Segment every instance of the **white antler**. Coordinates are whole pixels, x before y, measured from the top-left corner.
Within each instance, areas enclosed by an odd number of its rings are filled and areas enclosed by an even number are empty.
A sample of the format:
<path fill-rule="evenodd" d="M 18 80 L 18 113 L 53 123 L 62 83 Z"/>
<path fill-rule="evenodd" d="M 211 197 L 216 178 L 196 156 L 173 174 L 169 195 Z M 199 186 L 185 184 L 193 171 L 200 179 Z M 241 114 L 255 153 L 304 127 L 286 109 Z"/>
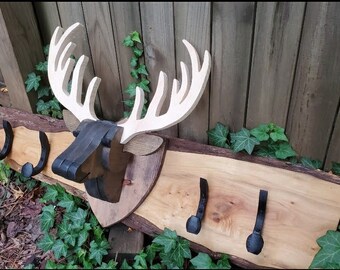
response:
<path fill-rule="evenodd" d="M 101 80 L 97 77 L 94 77 L 89 84 L 86 94 L 84 104 L 81 104 L 82 85 L 85 69 L 88 62 L 88 57 L 82 55 L 78 60 L 76 65 L 74 59 L 70 58 L 76 46 L 76 44 L 72 42 L 78 32 L 82 30 L 83 26 L 79 23 L 75 23 L 65 31 L 61 27 L 57 27 L 51 39 L 49 50 L 48 63 L 48 78 L 53 92 L 55 96 L 62 105 L 73 113 L 78 119 L 80 121 L 87 119 L 97 120 L 94 110 L 94 102 L 98 87 Z M 67 87 L 71 75 L 73 69 L 73 73 L 70 93 L 68 92 Z"/>
<path fill-rule="evenodd" d="M 142 89 L 138 87 L 136 89 L 135 104 L 129 118 L 125 122 L 118 124 L 120 126 L 124 128 L 121 140 L 121 143 L 126 143 L 135 135 L 149 131 L 154 131 L 164 129 L 176 124 L 183 120 L 192 112 L 199 101 L 204 91 L 209 76 L 211 65 L 211 57 L 208 51 L 205 51 L 203 63 L 201 67 L 198 55 L 193 46 L 187 41 L 183 39 L 183 42 L 187 48 L 191 59 L 192 67 L 192 80 L 189 88 L 188 79 L 188 67 L 182 62 L 180 63 L 182 75 L 182 81 L 180 89 L 179 86 L 179 81 L 174 78 L 172 89 L 170 104 L 168 110 L 164 115 L 159 115 L 166 96 L 167 86 L 167 75 L 161 71 L 159 75 L 158 83 L 155 94 L 150 104 L 147 112 L 144 118 L 141 119 L 141 115 L 144 102 L 144 93 Z"/>

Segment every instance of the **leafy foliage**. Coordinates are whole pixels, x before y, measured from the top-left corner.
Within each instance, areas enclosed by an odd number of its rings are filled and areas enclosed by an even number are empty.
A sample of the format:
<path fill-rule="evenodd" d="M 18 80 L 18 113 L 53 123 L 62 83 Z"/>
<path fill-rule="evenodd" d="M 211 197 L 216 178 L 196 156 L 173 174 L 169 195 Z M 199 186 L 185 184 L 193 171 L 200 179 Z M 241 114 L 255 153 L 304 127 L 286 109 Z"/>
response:
<path fill-rule="evenodd" d="M 133 56 L 131 57 L 130 64 L 131 69 L 130 74 L 135 81 L 130 83 L 125 89 L 124 92 L 128 94 L 130 98 L 124 101 L 125 106 L 130 110 L 124 112 L 124 117 L 128 117 L 130 114 L 134 104 L 134 98 L 136 94 L 136 86 L 140 87 L 144 92 L 146 97 L 145 102 L 143 106 L 142 112 L 142 116 L 144 116 L 147 110 L 147 95 L 150 91 L 149 85 L 151 81 L 147 80 L 148 72 L 146 66 L 141 62 L 141 58 L 143 54 L 143 46 L 140 35 L 137 31 L 132 31 L 129 35 L 125 37 L 123 41 L 123 45 L 131 49 Z"/>
<path fill-rule="evenodd" d="M 189 241 L 183 238 L 179 237 L 175 231 L 165 228 L 162 234 L 155 237 L 150 245 L 149 245 L 134 257 L 134 261 L 131 266 L 125 259 L 121 265 L 121 269 L 231 269 L 227 255 L 223 254 L 219 260 L 215 263 L 208 254 L 200 253 L 192 259 L 192 253 L 189 247 Z"/>
<path fill-rule="evenodd" d="M 51 90 L 47 76 L 47 60 L 39 63 L 35 67 L 35 71 L 28 74 L 25 82 L 26 86 L 26 92 L 30 92 L 33 91 L 37 92 L 38 102 L 37 100 L 36 107 L 37 113 L 44 115 L 50 116 L 56 118 L 62 119 L 62 107 L 58 100 L 54 96 Z M 44 52 L 46 59 L 48 58 L 48 53 L 49 45 L 44 47 Z"/>
<path fill-rule="evenodd" d="M 340 163 L 334 162 L 332 162 L 332 168 L 331 170 L 334 174 L 339 175 L 340 175 Z"/>
<path fill-rule="evenodd" d="M 38 243 L 38 247 L 45 251 L 52 250 L 55 259 L 47 262 L 46 269 L 73 269 L 84 268 L 115 269 L 117 263 L 112 260 L 108 262 L 103 262 L 104 256 L 108 254 L 109 244 L 106 238 L 104 231 L 99 224 L 96 218 L 89 209 L 89 205 L 85 202 L 74 196 L 66 192 L 64 188 L 58 184 L 52 185 L 43 184 L 46 188 L 45 193 L 40 200 L 43 203 L 48 204 L 42 209 L 41 220 L 41 228 L 44 233 L 44 235 Z M 57 216 L 61 214 L 61 217 L 57 218 Z"/>
<path fill-rule="evenodd" d="M 328 230 L 326 234 L 317 239 L 317 242 L 320 247 L 320 249 L 314 258 L 309 268 L 334 269 L 340 269 L 340 232 L 336 231 Z"/>

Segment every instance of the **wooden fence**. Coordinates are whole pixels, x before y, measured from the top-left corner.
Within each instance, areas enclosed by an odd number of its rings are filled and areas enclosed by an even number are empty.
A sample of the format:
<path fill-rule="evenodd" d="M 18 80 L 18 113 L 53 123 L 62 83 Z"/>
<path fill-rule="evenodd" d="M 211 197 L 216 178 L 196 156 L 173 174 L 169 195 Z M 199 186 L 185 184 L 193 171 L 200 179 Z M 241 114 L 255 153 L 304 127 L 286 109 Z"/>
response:
<path fill-rule="evenodd" d="M 292 145 L 298 154 L 322 160 L 328 169 L 331 161 L 340 162 L 340 115 L 339 111 L 340 89 L 340 3 L 334 2 L 128 2 L 35 2 L 1 3 L 0 30 L 1 37 L 0 66 L 14 107 L 30 111 L 35 97 L 24 92 L 23 80 L 38 61 L 43 58 L 42 45 L 47 45 L 56 26 L 67 27 L 76 22 L 82 23 L 86 28 L 86 35 L 80 48 L 91 60 L 88 66 L 88 77 L 99 76 L 102 80 L 95 106 L 103 119 L 116 120 L 122 117 L 124 111 L 122 100 L 127 97 L 123 90 L 132 80 L 129 64 L 132 52 L 122 44 L 123 38 L 133 31 L 141 33 L 144 45 L 144 60 L 150 75 L 151 89 L 154 90 L 157 83 L 159 71 L 164 71 L 168 76 L 170 87 L 173 78 L 181 78 L 179 66 L 180 61 L 190 64 L 188 54 L 181 40 L 185 38 L 195 46 L 201 56 L 206 48 L 212 54 L 212 70 L 206 91 L 194 112 L 185 120 L 173 128 L 166 130 L 167 134 L 207 144 L 207 130 L 213 128 L 218 121 L 225 124 L 235 131 L 243 127 L 252 128 L 262 123 L 272 122 L 284 127 Z"/>

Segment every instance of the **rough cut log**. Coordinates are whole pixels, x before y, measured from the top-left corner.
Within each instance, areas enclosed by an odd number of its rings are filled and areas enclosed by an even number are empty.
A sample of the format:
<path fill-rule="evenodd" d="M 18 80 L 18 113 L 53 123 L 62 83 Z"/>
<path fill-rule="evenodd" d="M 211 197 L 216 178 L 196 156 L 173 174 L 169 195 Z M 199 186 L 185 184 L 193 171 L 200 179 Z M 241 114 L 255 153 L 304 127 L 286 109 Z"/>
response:
<path fill-rule="evenodd" d="M 228 253 L 235 264 L 247 267 L 308 268 L 312 260 L 319 248 L 315 239 L 325 234 L 327 230 L 335 230 L 339 222 L 340 214 L 340 180 L 337 176 L 320 171 L 308 169 L 276 160 L 251 156 L 232 152 L 228 150 L 174 138 L 168 138 L 168 146 L 163 166 L 158 179 L 151 192 L 136 210 L 122 221 L 126 225 L 151 235 L 159 233 L 166 227 L 176 231 L 179 235 L 188 239 L 196 250 L 205 251 L 216 257 L 219 253 Z M 20 171 L 22 165 L 27 162 L 36 163 L 40 155 L 40 148 L 37 130 L 46 131 L 50 141 L 51 150 L 47 166 L 36 178 L 42 181 L 59 183 L 65 186 L 70 192 L 88 199 L 94 212 L 103 226 L 112 226 L 112 216 L 110 212 L 110 204 L 96 205 L 86 193 L 83 185 L 62 178 L 51 171 L 51 164 L 56 157 L 69 146 L 74 139 L 71 133 L 66 130 L 65 124 L 61 121 L 42 116 L 34 115 L 7 108 L 0 108 L 1 118 L 10 122 L 14 128 L 14 141 L 12 151 L 5 160 L 13 169 Z M 257 211 L 259 189 L 264 189 L 268 191 L 267 211 L 262 234 L 265 243 L 262 252 L 257 256 L 246 251 L 246 239 L 253 229 Z M 209 198 L 200 234 L 196 235 L 186 232 L 185 224 L 188 218 L 196 213 L 199 196 L 199 177 L 207 179 L 209 186 Z M 4 132 L 0 132 L 0 146 L 4 143 Z"/>

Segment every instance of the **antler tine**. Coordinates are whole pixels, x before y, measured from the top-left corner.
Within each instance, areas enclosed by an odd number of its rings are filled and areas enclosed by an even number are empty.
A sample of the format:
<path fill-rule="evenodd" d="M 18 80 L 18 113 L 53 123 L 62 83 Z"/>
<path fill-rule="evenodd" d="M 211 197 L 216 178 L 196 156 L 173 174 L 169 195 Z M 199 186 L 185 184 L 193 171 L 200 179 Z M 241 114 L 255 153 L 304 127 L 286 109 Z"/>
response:
<path fill-rule="evenodd" d="M 209 76 L 211 64 L 211 57 L 208 51 L 205 51 L 203 63 L 201 68 L 198 53 L 191 44 L 185 40 L 182 40 L 189 53 L 192 65 L 192 75 L 190 87 L 188 81 L 188 67 L 181 61 L 182 83 L 180 88 L 179 85 L 179 81 L 174 78 L 172 89 L 170 104 L 167 112 L 163 115 L 159 115 L 166 95 L 167 87 L 167 77 L 165 73 L 161 71 L 159 77 L 155 94 L 149 106 L 149 108 L 144 118 L 140 119 L 141 110 L 144 99 L 143 91 L 138 86 L 136 89 L 135 105 L 130 117 L 125 121 L 117 125 L 124 127 L 121 139 L 121 143 L 125 143 L 138 134 L 149 131 L 154 131 L 167 128 L 180 122 L 190 114 L 198 103 L 204 91 Z"/>
<path fill-rule="evenodd" d="M 82 30 L 83 26 L 79 23 L 75 23 L 64 31 L 61 27 L 57 27 L 51 39 L 48 60 L 48 76 L 52 91 L 61 104 L 73 113 L 78 119 L 80 121 L 87 119 L 97 120 L 94 110 L 94 101 L 100 82 L 100 78 L 97 77 L 93 78 L 88 86 L 85 99 L 84 104 L 81 104 L 82 85 L 86 66 L 88 62 L 88 57 L 82 55 L 77 62 L 71 58 L 71 56 L 76 46 L 74 42 L 76 34 Z M 72 73 L 73 70 L 71 89 L 70 93 L 68 93 L 68 83 Z"/>

